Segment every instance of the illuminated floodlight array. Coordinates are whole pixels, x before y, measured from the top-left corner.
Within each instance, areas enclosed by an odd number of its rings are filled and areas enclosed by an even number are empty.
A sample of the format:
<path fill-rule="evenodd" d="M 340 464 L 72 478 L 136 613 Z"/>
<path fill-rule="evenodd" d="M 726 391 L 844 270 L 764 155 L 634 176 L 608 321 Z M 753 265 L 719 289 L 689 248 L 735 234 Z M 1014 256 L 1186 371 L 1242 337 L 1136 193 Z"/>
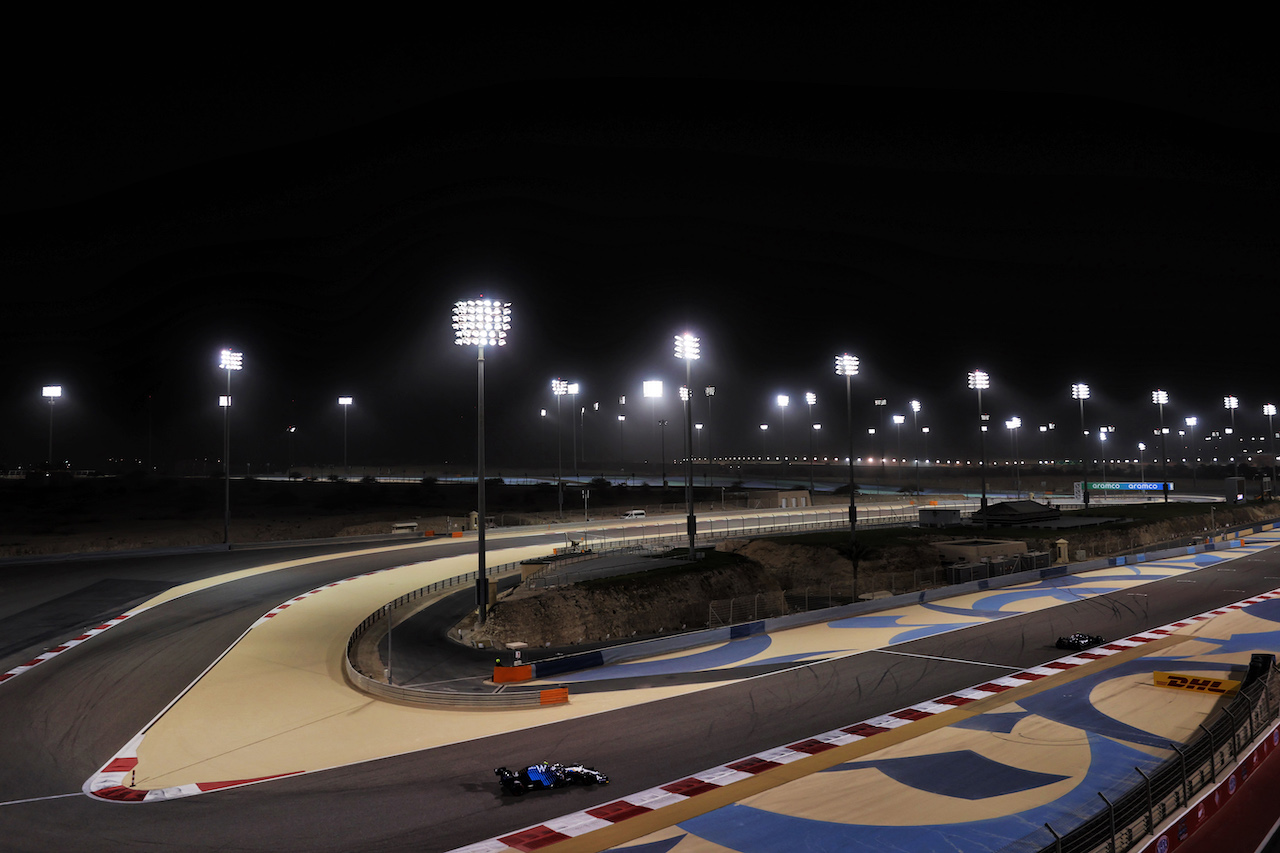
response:
<path fill-rule="evenodd" d="M 836 365 L 835 370 L 836 374 L 842 376 L 853 376 L 858 374 L 859 370 L 859 359 L 847 353 L 836 357 L 835 362 Z"/>
<path fill-rule="evenodd" d="M 510 326 L 510 303 L 492 299 L 482 298 L 456 301 L 453 311 L 453 328 L 455 332 L 455 343 L 464 346 L 504 346 Z"/>
<path fill-rule="evenodd" d="M 676 358 L 688 360 L 697 360 L 700 356 L 700 338 L 689 333 L 674 336 L 674 353 Z"/>

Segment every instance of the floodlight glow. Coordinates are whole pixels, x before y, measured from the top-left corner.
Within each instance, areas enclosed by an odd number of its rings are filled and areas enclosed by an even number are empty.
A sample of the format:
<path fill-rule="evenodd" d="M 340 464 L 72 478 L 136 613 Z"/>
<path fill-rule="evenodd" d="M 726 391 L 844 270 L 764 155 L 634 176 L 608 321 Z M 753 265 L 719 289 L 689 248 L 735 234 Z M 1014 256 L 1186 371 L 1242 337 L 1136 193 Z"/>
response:
<path fill-rule="evenodd" d="M 1090 395 L 1090 388 L 1088 384 L 1084 383 L 1076 383 L 1071 386 L 1072 399 L 1083 400 L 1089 399 Z"/>
<path fill-rule="evenodd" d="M 580 387 L 579 383 L 569 383 L 567 386 L 567 393 L 571 395 L 576 396 L 580 391 Z"/>
<path fill-rule="evenodd" d="M 647 398 L 654 397 L 663 397 L 663 384 L 662 380 L 647 380 L 643 382 L 643 396 Z"/>
<path fill-rule="evenodd" d="M 243 366 L 243 354 L 229 349 L 223 349 L 220 354 L 220 368 L 228 370 L 240 370 Z"/>
<path fill-rule="evenodd" d="M 1169 400 L 1168 393 L 1162 390 L 1156 390 L 1151 392 L 1152 400 L 1153 404 L 1162 405 L 1168 404 Z"/>
<path fill-rule="evenodd" d="M 807 405 L 811 406 L 816 404 L 816 394 L 812 392 L 806 392 L 805 396 L 805 400 Z"/>
<path fill-rule="evenodd" d="M 968 373 L 968 386 L 970 389 L 985 390 L 990 387 L 989 375 L 985 371 L 975 370 Z"/>
<path fill-rule="evenodd" d="M 1277 407 L 1273 404 L 1264 404 L 1263 409 L 1263 414 L 1268 417 L 1273 416 L 1277 414 Z"/>
<path fill-rule="evenodd" d="M 700 356 L 700 345 L 699 338 L 689 333 L 674 336 L 674 351 L 675 357 L 688 360 L 697 360 Z"/>
<path fill-rule="evenodd" d="M 1238 398 L 1229 395 L 1223 398 L 1225 408 L 1231 410 L 1238 408 L 1239 404 Z"/>
<path fill-rule="evenodd" d="M 835 371 L 837 375 L 846 376 L 853 376 L 858 374 L 859 370 L 859 361 L 857 357 L 847 354 L 836 356 L 835 361 L 836 367 Z"/>
<path fill-rule="evenodd" d="M 463 300 L 456 302 L 453 311 L 453 328 L 455 332 L 455 344 L 467 346 L 504 346 L 510 325 L 510 302 L 482 298 L 473 300 Z"/>
<path fill-rule="evenodd" d="M 59 385 L 54 385 L 50 386 L 44 386 L 42 390 L 42 395 L 51 400 L 62 396 L 62 387 Z"/>
<path fill-rule="evenodd" d="M 339 405 L 348 406 L 353 405 L 353 397 L 349 396 L 339 396 L 337 401 Z"/>
<path fill-rule="evenodd" d="M 551 382 L 552 393 L 557 396 L 561 396 L 568 393 L 568 382 L 561 379 L 553 379 Z"/>
<path fill-rule="evenodd" d="M 787 407 L 789 404 L 789 396 L 784 394 L 779 394 L 776 398 L 776 402 L 779 407 Z"/>

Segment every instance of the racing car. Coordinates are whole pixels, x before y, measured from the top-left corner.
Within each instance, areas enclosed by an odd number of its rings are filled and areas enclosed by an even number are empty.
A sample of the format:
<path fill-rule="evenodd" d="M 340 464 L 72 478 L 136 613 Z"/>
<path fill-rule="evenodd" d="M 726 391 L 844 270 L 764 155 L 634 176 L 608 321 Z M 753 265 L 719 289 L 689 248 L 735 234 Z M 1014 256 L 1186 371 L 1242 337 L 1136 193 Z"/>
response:
<path fill-rule="evenodd" d="M 1100 636 L 1090 635 L 1078 632 L 1066 637 L 1059 637 L 1055 645 L 1060 649 L 1080 651 L 1100 645 L 1106 641 Z"/>
<path fill-rule="evenodd" d="M 583 785 L 608 784 L 609 778 L 604 774 L 581 764 L 563 764 L 547 762 L 541 762 L 513 772 L 505 767 L 496 768 L 494 772 L 498 777 L 502 788 L 507 793 L 517 796 L 523 795 L 526 791 L 565 787 L 571 785 Z"/>

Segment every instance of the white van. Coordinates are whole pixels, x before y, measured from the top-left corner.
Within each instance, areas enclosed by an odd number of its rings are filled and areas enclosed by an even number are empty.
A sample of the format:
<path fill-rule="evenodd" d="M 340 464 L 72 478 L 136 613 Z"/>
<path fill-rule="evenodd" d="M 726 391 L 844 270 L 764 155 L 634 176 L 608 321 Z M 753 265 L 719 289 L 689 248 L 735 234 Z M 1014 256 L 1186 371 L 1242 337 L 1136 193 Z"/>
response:
<path fill-rule="evenodd" d="M 622 515 L 622 519 L 637 519 L 646 517 L 646 511 L 643 509 L 633 509 L 626 512 Z"/>

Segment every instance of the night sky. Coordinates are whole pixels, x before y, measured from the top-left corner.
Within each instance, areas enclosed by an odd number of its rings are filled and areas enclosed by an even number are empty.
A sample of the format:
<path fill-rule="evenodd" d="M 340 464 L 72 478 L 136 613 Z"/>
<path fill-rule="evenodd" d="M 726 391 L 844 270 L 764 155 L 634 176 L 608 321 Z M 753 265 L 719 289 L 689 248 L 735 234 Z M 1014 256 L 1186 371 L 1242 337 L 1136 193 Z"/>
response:
<path fill-rule="evenodd" d="M 476 353 L 452 344 L 452 302 L 482 294 L 512 302 L 510 346 L 485 352 L 489 471 L 513 473 L 554 460 L 553 377 L 582 383 L 587 467 L 613 474 L 618 458 L 657 458 L 656 418 L 668 418 L 666 456 L 680 456 L 683 367 L 671 354 L 675 333 L 699 334 L 703 358 L 694 364 L 695 415 L 714 454 L 807 453 L 805 391 L 818 394 L 819 454 L 845 452 L 845 382 L 833 372 L 836 354 L 857 354 L 863 372 L 853 380 L 856 453 L 878 455 L 865 430 L 920 400 L 934 458 L 977 455 L 977 402 L 965 374 L 987 370 L 994 451 L 1007 452 L 1003 421 L 1021 416 L 1024 456 L 1040 455 L 1039 424 L 1057 423 L 1055 455 L 1078 455 L 1079 412 L 1070 383 L 1090 383 L 1085 425 L 1117 424 L 1119 445 L 1136 447 L 1158 423 L 1150 391 L 1167 389 L 1166 425 L 1197 414 L 1201 433 L 1230 424 L 1221 397 L 1238 396 L 1237 429 L 1263 434 L 1262 404 L 1280 401 L 1274 377 L 1279 113 L 1261 29 L 1245 20 L 1211 24 L 1011 16 L 999 5 L 900 21 L 882 13 L 751 20 L 709 5 L 692 12 L 585 18 L 545 12 L 419 23 L 392 44 L 292 32 L 218 38 L 33 44 L 10 62 L 3 224 L 0 466 L 38 465 L 45 458 L 50 421 L 41 386 L 65 387 L 54 411 L 55 456 L 77 468 L 104 468 L 121 456 L 171 471 L 222 453 L 220 348 L 242 350 L 246 368 L 232 376 L 233 471 L 341 461 L 344 393 L 355 397 L 346 422 L 351 465 L 471 464 L 475 455 Z M 665 379 L 667 398 L 655 407 L 641 397 L 642 380 Z M 773 401 L 791 395 L 784 420 Z M 702 388 L 717 386 L 709 413 Z"/>

